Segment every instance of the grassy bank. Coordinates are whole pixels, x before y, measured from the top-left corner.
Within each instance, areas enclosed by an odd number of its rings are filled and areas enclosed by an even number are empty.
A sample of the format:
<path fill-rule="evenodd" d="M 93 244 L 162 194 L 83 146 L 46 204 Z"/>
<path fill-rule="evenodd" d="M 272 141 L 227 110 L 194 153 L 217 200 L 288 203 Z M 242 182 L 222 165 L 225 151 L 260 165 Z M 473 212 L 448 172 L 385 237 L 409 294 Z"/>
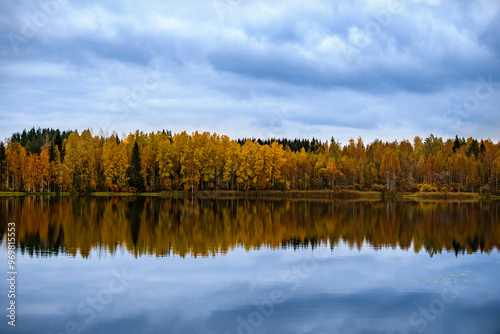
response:
<path fill-rule="evenodd" d="M 481 195 L 480 193 L 462 192 L 458 193 L 446 192 L 421 192 L 417 193 L 401 193 L 385 194 L 384 198 L 405 199 L 413 199 L 444 200 L 473 199 L 500 199 L 500 196 L 496 195 Z"/>
<path fill-rule="evenodd" d="M 248 198 L 253 199 L 414 199 L 437 200 L 455 200 L 500 199 L 499 195 L 482 195 L 479 193 L 470 193 L 466 192 L 456 193 L 433 192 L 425 193 L 384 193 L 372 191 L 340 190 L 305 190 L 277 191 L 268 190 L 264 191 L 207 191 L 185 192 L 181 191 L 150 193 L 114 192 L 93 192 L 88 194 L 89 196 L 100 197 L 131 197 L 135 196 L 173 198 L 185 198 L 228 199 Z M 66 192 L 57 193 L 55 192 L 48 193 L 8 192 L 0 192 L 0 197 L 29 196 L 72 196 L 73 194 Z"/>

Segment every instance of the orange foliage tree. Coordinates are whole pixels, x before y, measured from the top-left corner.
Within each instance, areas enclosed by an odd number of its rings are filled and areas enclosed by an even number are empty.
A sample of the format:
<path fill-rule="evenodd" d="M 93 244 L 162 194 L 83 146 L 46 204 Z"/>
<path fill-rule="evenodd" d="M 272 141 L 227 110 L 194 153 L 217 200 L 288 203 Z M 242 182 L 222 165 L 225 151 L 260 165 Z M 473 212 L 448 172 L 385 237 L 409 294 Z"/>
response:
<path fill-rule="evenodd" d="M 347 189 L 389 191 L 428 191 L 459 192 L 463 191 L 499 193 L 500 153 L 500 143 L 495 143 L 490 140 L 463 139 L 447 140 L 432 135 L 424 139 L 416 136 L 411 144 L 408 140 L 389 142 L 378 140 L 365 144 L 361 138 L 351 139 L 345 147 L 332 138 L 331 142 L 275 140 L 264 141 L 248 139 L 237 141 L 215 133 L 203 132 L 173 134 L 167 131 L 147 133 L 137 131 L 128 135 L 125 140 L 120 140 L 117 135 L 95 137 L 88 129 L 79 134 L 75 131 L 59 144 L 47 142 L 36 152 L 31 146 L 27 149 L 17 141 L 9 141 L 0 147 L 0 188 L 10 190 L 47 191 L 73 190 L 80 191 L 111 190 L 120 191 L 135 189 L 129 183 L 133 147 L 136 143 L 139 149 L 140 171 L 146 191 L 251 190 L 308 190 Z"/>

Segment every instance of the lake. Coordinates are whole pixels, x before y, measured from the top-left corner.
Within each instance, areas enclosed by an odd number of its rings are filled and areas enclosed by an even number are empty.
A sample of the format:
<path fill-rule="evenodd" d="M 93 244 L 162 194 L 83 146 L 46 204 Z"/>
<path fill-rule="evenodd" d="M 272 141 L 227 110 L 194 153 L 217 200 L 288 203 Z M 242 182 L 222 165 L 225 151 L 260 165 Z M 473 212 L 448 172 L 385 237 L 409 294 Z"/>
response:
<path fill-rule="evenodd" d="M 138 198 L 0 197 L 1 258 L 4 277 L 9 278 L 8 256 L 9 222 L 15 222 L 16 245 L 15 264 L 15 328 L 8 324 L 9 291 L 12 282 L 4 279 L 0 285 L 4 313 L 0 333 L 231 333 L 500 333 L 500 201 L 332 200 L 328 201 L 278 200 L 274 201 Z"/>

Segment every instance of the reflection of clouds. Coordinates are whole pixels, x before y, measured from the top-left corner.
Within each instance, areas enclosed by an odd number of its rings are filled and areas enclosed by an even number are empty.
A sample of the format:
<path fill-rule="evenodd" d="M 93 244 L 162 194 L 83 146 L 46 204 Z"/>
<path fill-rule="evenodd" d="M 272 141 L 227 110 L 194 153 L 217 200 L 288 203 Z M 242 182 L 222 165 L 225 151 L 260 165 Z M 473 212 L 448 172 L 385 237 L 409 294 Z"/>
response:
<path fill-rule="evenodd" d="M 468 255 L 457 257 L 452 253 L 438 254 L 431 258 L 427 255 L 394 249 L 375 250 L 369 247 L 350 250 L 346 244 L 338 244 L 331 253 L 329 247 L 321 247 L 315 250 L 256 250 L 248 252 L 240 248 L 221 256 L 204 258 L 180 257 L 159 258 L 143 256 L 137 259 L 128 253 L 111 256 L 93 251 L 88 260 L 68 257 L 40 258 L 19 257 L 23 293 L 18 298 L 25 312 L 19 330 L 60 332 L 67 321 L 71 320 L 81 324 L 83 319 L 77 315 L 75 309 L 79 302 L 90 297 L 106 285 L 113 269 L 123 268 L 136 277 L 125 293 L 114 296 L 113 302 L 101 312 L 89 326 L 83 326 L 84 332 L 101 333 L 122 332 L 159 333 L 168 328 L 170 333 L 236 333 L 237 317 L 245 318 L 255 310 L 255 303 L 269 299 L 272 291 L 279 288 L 287 299 L 275 307 L 274 312 L 259 329 L 263 333 L 295 333 L 302 327 L 301 333 L 385 333 L 397 330 L 409 330 L 408 316 L 439 296 L 446 282 L 457 279 L 466 287 L 462 295 L 448 306 L 436 321 L 430 323 L 426 333 L 437 333 L 442 325 L 456 333 L 468 333 L 472 325 L 483 333 L 493 333 L 500 308 L 500 293 L 496 279 L 500 269 L 496 262 L 500 260 L 499 253 Z M 295 266 L 301 266 L 306 261 L 316 261 L 317 267 L 301 282 L 297 290 L 293 290 L 291 282 L 283 281 L 282 274 Z"/>
<path fill-rule="evenodd" d="M 267 319 L 264 326 L 266 333 L 296 333 L 299 328 L 309 328 L 299 333 L 403 333 L 416 331 L 408 323 L 408 316 L 420 306 L 424 306 L 437 297 L 434 293 L 422 293 L 394 294 L 392 290 L 372 290 L 361 293 L 355 293 L 347 295 L 315 295 L 308 297 L 291 298 L 275 309 L 275 313 Z M 470 333 L 471 326 L 483 333 L 493 333 L 497 329 L 496 312 L 500 311 L 500 300 L 486 302 L 479 307 L 475 306 L 469 308 L 462 302 L 451 303 L 439 318 L 429 324 L 426 333 L 442 333 L 443 325 L 448 333 Z M 218 330 L 233 333 L 237 331 L 220 326 L 220 319 L 235 319 L 240 315 L 248 314 L 255 310 L 254 305 L 244 305 L 239 310 L 220 311 L 205 321 L 214 327 L 219 324 Z M 237 324 L 234 320 L 234 329 Z"/>

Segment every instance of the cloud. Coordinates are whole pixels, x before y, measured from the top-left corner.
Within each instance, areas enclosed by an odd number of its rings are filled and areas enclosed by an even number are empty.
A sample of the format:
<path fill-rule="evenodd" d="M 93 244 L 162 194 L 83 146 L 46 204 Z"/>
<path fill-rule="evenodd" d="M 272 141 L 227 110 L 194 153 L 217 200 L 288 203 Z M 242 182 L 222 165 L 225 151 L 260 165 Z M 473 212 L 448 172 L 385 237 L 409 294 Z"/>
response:
<path fill-rule="evenodd" d="M 500 139 L 492 124 L 500 123 L 497 106 L 500 93 L 500 69 L 498 31 L 499 2 L 413 1 L 398 2 L 378 1 L 352 1 L 333 4 L 318 0 L 305 3 L 292 0 L 277 4 L 260 1 L 235 0 L 187 1 L 182 5 L 153 1 L 147 6 L 130 1 L 86 2 L 51 0 L 46 2 L 28 1 L 4 1 L 0 6 L 0 26 L 4 35 L 0 42 L 0 134 L 2 139 L 17 131 L 34 126 L 42 126 L 98 130 L 110 118 L 113 130 L 122 131 L 171 129 L 175 132 L 201 130 L 214 131 L 236 137 L 279 136 L 328 138 L 338 133 L 344 143 L 351 137 L 401 139 L 434 132 L 445 136 L 464 135 Z M 454 101 L 462 101 L 475 91 L 481 76 L 485 78 L 492 75 L 494 92 L 479 104 L 470 117 L 450 116 Z M 122 114 L 116 108 L 117 103 L 139 86 L 153 64 L 164 81 L 133 108 Z"/>

